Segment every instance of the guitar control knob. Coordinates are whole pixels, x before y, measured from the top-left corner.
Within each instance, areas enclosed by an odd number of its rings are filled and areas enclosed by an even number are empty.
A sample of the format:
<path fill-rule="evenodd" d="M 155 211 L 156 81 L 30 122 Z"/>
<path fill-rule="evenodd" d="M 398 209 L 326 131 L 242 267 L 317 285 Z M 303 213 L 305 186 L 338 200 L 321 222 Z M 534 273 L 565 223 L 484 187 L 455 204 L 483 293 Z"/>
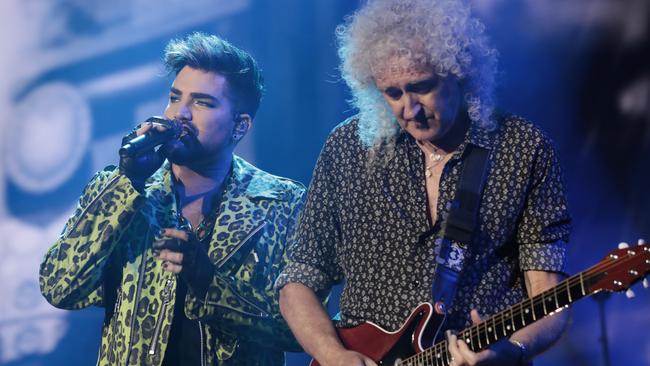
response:
<path fill-rule="evenodd" d="M 446 308 L 445 304 L 441 301 L 439 301 L 434 304 L 434 310 L 437 314 L 442 315 L 446 315 Z"/>
<path fill-rule="evenodd" d="M 634 298 L 635 297 L 635 293 L 630 289 L 628 289 L 625 293 L 626 297 L 630 299 Z"/>
<path fill-rule="evenodd" d="M 618 244 L 618 249 L 625 249 L 629 248 L 629 244 L 625 242 L 622 242 Z"/>

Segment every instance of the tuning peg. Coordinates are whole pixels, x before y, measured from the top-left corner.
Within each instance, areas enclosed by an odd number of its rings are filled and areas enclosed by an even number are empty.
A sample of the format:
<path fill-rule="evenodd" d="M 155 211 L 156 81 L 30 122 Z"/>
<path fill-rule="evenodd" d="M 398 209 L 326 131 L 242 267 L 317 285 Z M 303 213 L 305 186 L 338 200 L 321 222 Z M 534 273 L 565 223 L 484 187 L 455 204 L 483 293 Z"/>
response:
<path fill-rule="evenodd" d="M 635 297 L 635 293 L 630 289 L 628 289 L 625 293 L 625 294 L 628 299 L 631 299 Z"/>
<path fill-rule="evenodd" d="M 625 249 L 629 248 L 629 244 L 625 242 L 622 242 L 618 244 L 618 249 Z"/>
<path fill-rule="evenodd" d="M 639 238 L 637 242 L 638 245 L 642 245 L 646 244 L 646 242 L 643 238 Z"/>
<path fill-rule="evenodd" d="M 642 282 L 643 286 L 643 287 L 647 289 L 649 286 L 650 288 L 648 281 L 647 277 L 646 279 L 645 277 Z"/>

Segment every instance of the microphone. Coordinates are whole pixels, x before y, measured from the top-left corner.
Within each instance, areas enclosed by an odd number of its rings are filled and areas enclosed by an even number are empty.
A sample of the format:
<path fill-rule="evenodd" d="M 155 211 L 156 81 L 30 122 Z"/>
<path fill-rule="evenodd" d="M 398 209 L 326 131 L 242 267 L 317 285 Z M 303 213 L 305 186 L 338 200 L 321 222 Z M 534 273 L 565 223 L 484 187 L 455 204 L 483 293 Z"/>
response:
<path fill-rule="evenodd" d="M 146 151 L 150 150 L 171 140 L 179 138 L 182 132 L 182 127 L 181 123 L 175 120 L 168 120 L 162 117 L 154 116 L 147 119 L 145 122 L 150 122 L 162 124 L 166 127 L 166 131 L 158 131 L 157 129 L 153 128 L 145 133 L 130 140 L 119 149 L 119 155 L 123 158 L 134 157 Z"/>

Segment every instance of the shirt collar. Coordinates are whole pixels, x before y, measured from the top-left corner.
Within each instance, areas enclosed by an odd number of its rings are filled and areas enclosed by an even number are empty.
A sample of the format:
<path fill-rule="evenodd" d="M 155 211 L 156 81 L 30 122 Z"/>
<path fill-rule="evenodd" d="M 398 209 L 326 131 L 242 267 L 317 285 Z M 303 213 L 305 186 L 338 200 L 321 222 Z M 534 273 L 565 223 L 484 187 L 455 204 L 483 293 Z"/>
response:
<path fill-rule="evenodd" d="M 490 150 L 494 144 L 495 137 L 493 133 L 482 127 L 473 121 L 466 132 L 463 140 L 454 153 L 453 160 L 462 156 L 469 144 Z M 415 140 L 412 136 L 402 129 L 400 129 L 396 140 L 398 146 L 404 143 L 412 147 L 416 147 L 415 151 L 421 151 L 417 146 Z"/>

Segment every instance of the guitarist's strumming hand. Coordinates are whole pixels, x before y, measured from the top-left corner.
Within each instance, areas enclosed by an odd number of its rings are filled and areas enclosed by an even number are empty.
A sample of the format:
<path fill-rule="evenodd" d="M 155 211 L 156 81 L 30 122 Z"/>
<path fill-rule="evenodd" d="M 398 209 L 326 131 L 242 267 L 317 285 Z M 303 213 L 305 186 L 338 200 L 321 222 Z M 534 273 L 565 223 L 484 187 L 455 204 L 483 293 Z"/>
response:
<path fill-rule="evenodd" d="M 448 350 L 453 359 L 449 366 L 488 366 L 492 365 L 499 366 L 516 366 L 521 364 L 522 358 L 522 350 L 516 345 L 505 339 L 494 344 L 487 349 L 476 353 L 471 350 L 464 341 L 457 339 L 456 335 L 448 333 L 447 338 Z M 473 324 L 477 324 L 483 321 L 476 310 L 471 310 L 470 314 Z"/>

